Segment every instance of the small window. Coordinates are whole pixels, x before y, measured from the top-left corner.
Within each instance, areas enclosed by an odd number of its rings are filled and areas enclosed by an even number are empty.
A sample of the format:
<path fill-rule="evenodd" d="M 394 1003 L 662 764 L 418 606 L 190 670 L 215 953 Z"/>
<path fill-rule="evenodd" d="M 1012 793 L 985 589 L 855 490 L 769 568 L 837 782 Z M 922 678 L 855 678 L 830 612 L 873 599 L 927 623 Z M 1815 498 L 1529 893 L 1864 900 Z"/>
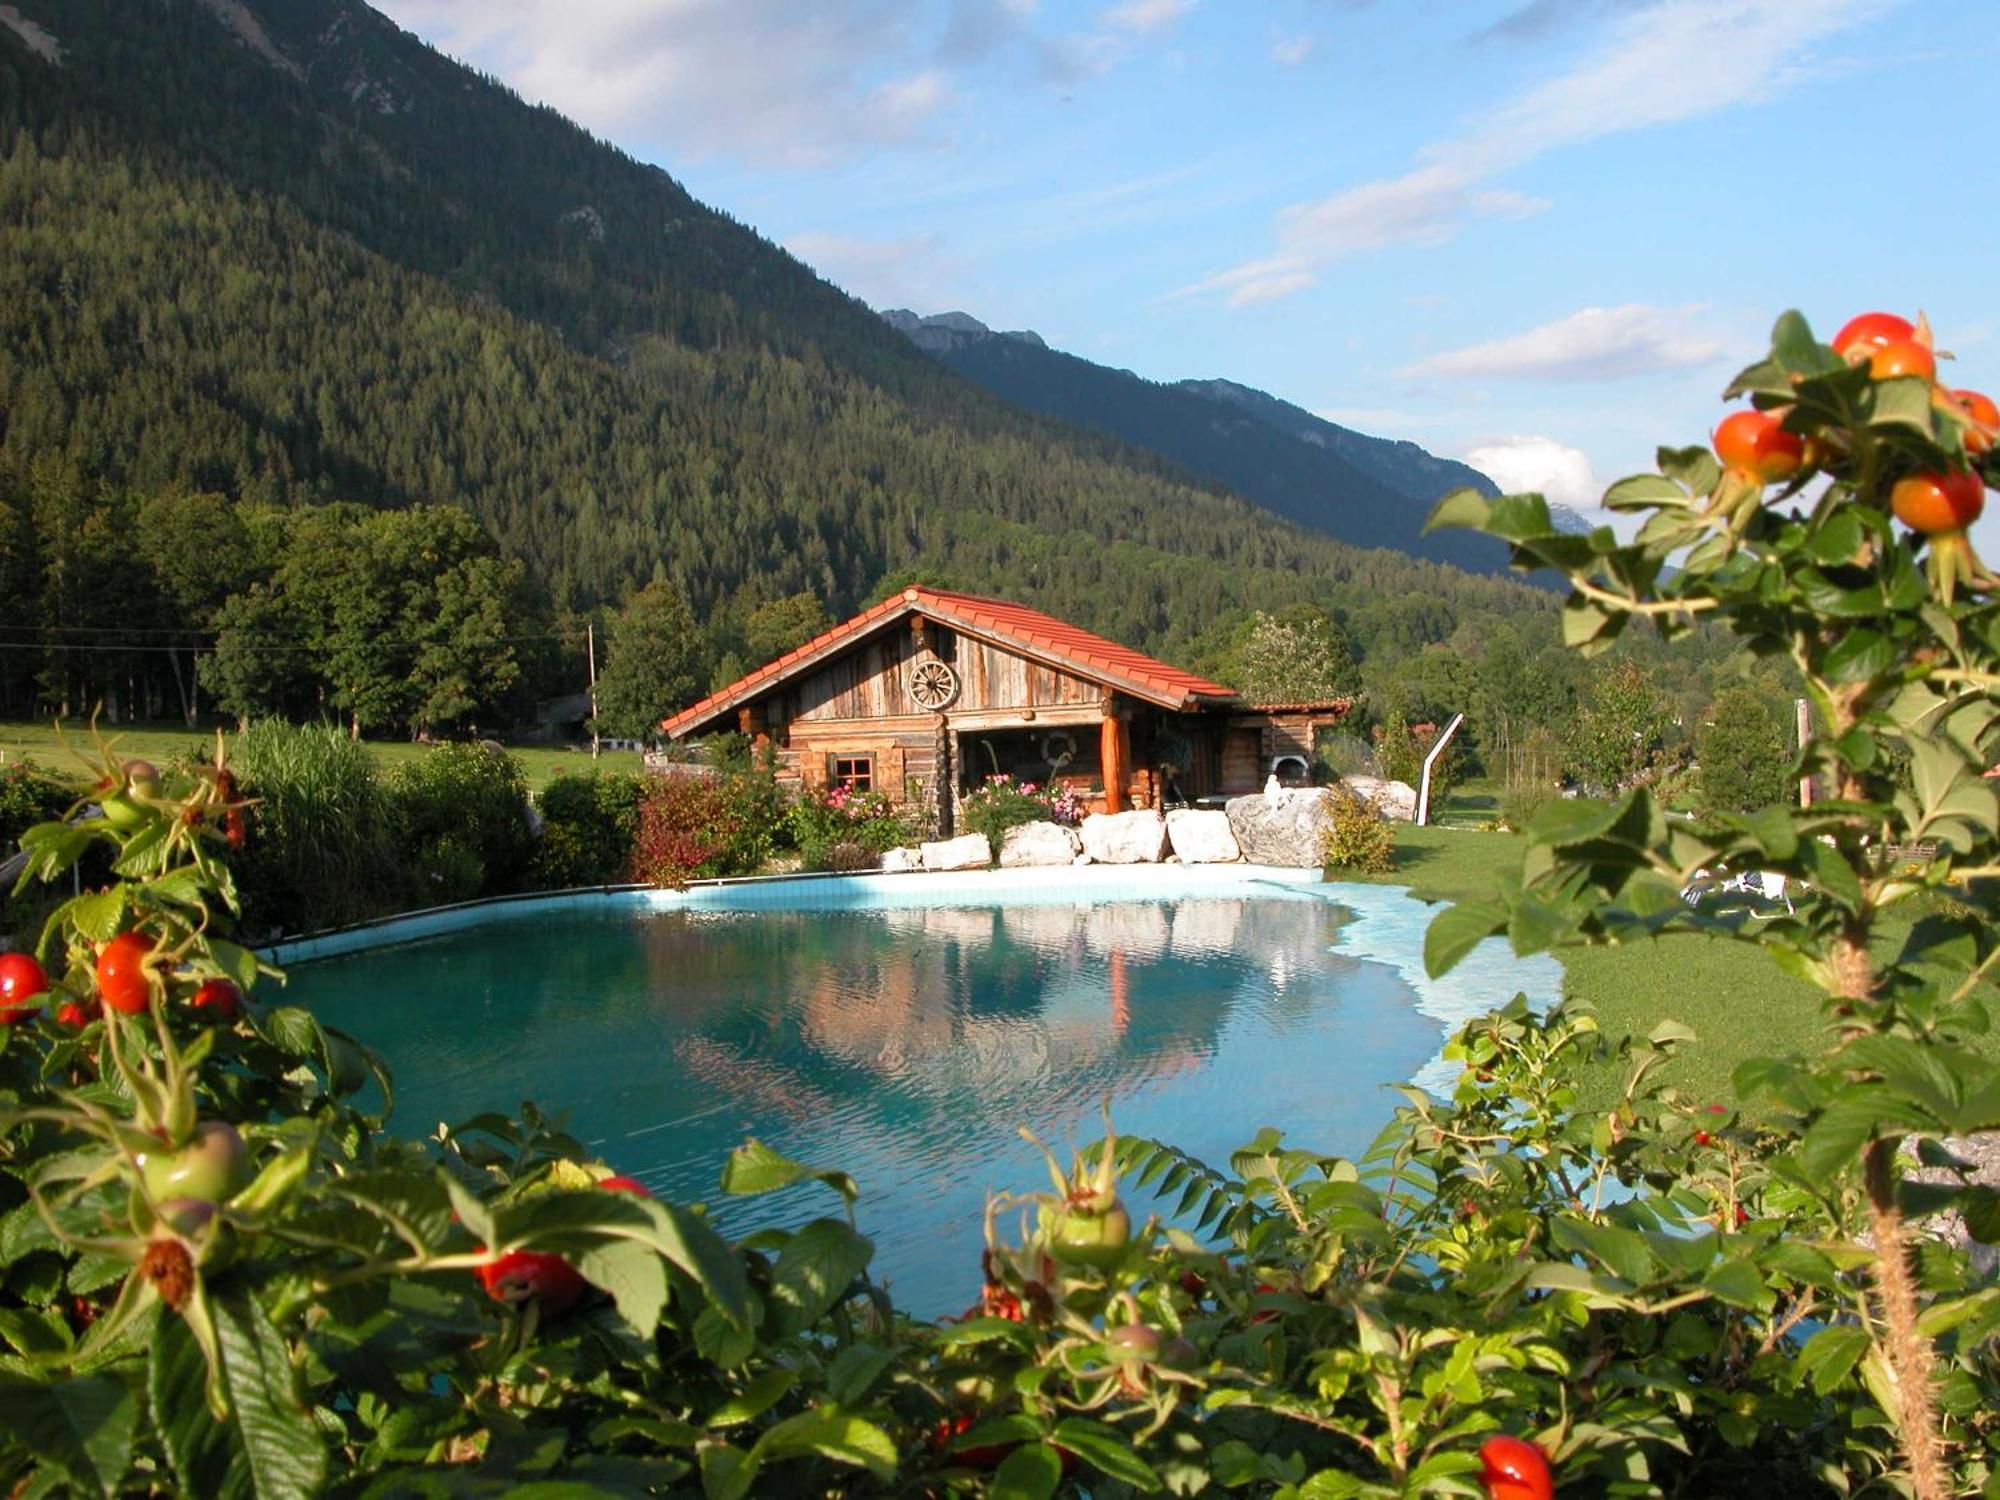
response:
<path fill-rule="evenodd" d="M 873 755 L 858 756 L 831 756 L 831 779 L 834 785 L 845 784 L 857 792 L 868 792 L 873 790 Z"/>

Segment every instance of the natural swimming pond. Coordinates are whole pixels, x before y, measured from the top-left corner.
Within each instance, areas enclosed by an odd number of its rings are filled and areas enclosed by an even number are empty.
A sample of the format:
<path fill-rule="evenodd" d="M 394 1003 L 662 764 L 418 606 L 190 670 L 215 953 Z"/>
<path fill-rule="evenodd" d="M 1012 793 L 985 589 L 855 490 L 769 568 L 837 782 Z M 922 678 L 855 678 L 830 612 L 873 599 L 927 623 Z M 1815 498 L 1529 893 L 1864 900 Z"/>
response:
<path fill-rule="evenodd" d="M 1106 1095 L 1120 1131 L 1158 1136 L 1218 1164 L 1266 1123 L 1282 1123 L 1300 1143 L 1356 1153 L 1394 1108 L 1386 1085 L 1416 1078 L 1437 1052 L 1448 1019 L 1501 1003 L 1519 989 L 1552 1000 L 1560 977 L 1555 965 L 1485 950 L 1445 988 L 1423 981 L 1417 957 L 1428 909 L 1387 887 L 1296 885 L 1241 876 L 1062 889 L 1028 885 L 928 879 L 709 889 L 658 907 L 613 902 L 511 914 L 454 933 L 296 965 L 287 996 L 382 1051 L 398 1079 L 397 1128 L 412 1134 L 532 1098 L 613 1164 L 663 1196 L 708 1201 L 729 1229 L 832 1211 L 804 1190 L 740 1203 L 719 1199 L 716 1182 L 727 1151 L 752 1134 L 799 1160 L 849 1170 L 863 1187 L 857 1217 L 900 1304 L 926 1315 L 958 1310 L 973 1298 L 986 1190 L 1045 1187 L 1047 1175 L 1017 1129 L 1026 1124 L 1058 1148 L 1097 1138 Z"/>

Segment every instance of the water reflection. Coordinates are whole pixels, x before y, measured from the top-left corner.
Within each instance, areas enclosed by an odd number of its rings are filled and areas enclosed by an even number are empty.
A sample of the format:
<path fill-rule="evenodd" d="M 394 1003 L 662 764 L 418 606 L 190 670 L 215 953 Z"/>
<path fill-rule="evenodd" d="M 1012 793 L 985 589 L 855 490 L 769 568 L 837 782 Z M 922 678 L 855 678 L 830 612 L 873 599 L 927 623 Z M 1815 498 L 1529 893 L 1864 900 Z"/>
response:
<path fill-rule="evenodd" d="M 1159 1135 L 1217 1161 L 1266 1122 L 1289 1121 L 1313 1144 L 1355 1151 L 1390 1110 L 1380 1085 L 1412 1076 L 1438 1040 L 1392 969 L 1330 952 L 1343 911 L 1313 894 L 1094 904 L 544 916 L 300 968 L 295 996 L 382 1049 L 399 1078 L 398 1128 L 411 1132 L 532 1097 L 662 1195 L 710 1199 L 727 1149 L 754 1133 L 784 1152 L 853 1171 L 865 1190 L 860 1216 L 901 1299 L 923 1312 L 944 1311 L 970 1296 L 986 1189 L 1033 1187 L 1043 1176 L 1016 1132 L 1023 1123 L 1054 1139 L 1095 1134 L 1097 1103 L 1109 1094 L 1122 1130 Z M 814 1212 L 823 1205 L 785 1197 L 717 1206 L 733 1227 Z"/>

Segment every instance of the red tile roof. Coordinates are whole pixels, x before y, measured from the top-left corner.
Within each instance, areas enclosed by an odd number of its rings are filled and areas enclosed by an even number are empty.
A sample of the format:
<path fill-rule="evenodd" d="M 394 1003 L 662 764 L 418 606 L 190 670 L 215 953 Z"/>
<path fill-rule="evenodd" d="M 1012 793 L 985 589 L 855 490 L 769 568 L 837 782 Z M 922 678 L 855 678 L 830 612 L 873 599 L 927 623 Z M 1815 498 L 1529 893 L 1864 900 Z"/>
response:
<path fill-rule="evenodd" d="M 1163 707 L 1182 710 L 1203 699 L 1232 703 L 1237 696 L 1234 690 L 1177 668 L 1041 612 L 1010 602 L 927 588 L 910 588 L 877 604 L 664 721 L 662 727 L 669 736 L 680 737 L 896 619 L 916 612 L 959 630 L 1018 650 Z"/>

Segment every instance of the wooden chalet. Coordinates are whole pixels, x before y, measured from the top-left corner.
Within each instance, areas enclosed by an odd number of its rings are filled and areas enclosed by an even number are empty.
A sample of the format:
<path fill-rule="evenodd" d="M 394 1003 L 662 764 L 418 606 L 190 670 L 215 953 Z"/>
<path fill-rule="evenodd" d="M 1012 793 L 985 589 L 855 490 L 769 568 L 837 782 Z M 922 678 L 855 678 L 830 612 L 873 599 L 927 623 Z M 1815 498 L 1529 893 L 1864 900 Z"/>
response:
<path fill-rule="evenodd" d="M 775 747 L 781 780 L 812 790 L 844 782 L 926 812 L 940 832 L 951 832 L 958 798 L 995 774 L 1070 786 L 1094 812 L 1179 805 L 1260 790 L 1273 773 L 1289 783 L 1309 780 L 1315 735 L 1347 714 L 1353 700 L 1258 710 L 1229 689 L 1022 605 L 942 590 L 909 587 L 664 721 L 664 733 L 677 740 L 734 729 Z"/>

